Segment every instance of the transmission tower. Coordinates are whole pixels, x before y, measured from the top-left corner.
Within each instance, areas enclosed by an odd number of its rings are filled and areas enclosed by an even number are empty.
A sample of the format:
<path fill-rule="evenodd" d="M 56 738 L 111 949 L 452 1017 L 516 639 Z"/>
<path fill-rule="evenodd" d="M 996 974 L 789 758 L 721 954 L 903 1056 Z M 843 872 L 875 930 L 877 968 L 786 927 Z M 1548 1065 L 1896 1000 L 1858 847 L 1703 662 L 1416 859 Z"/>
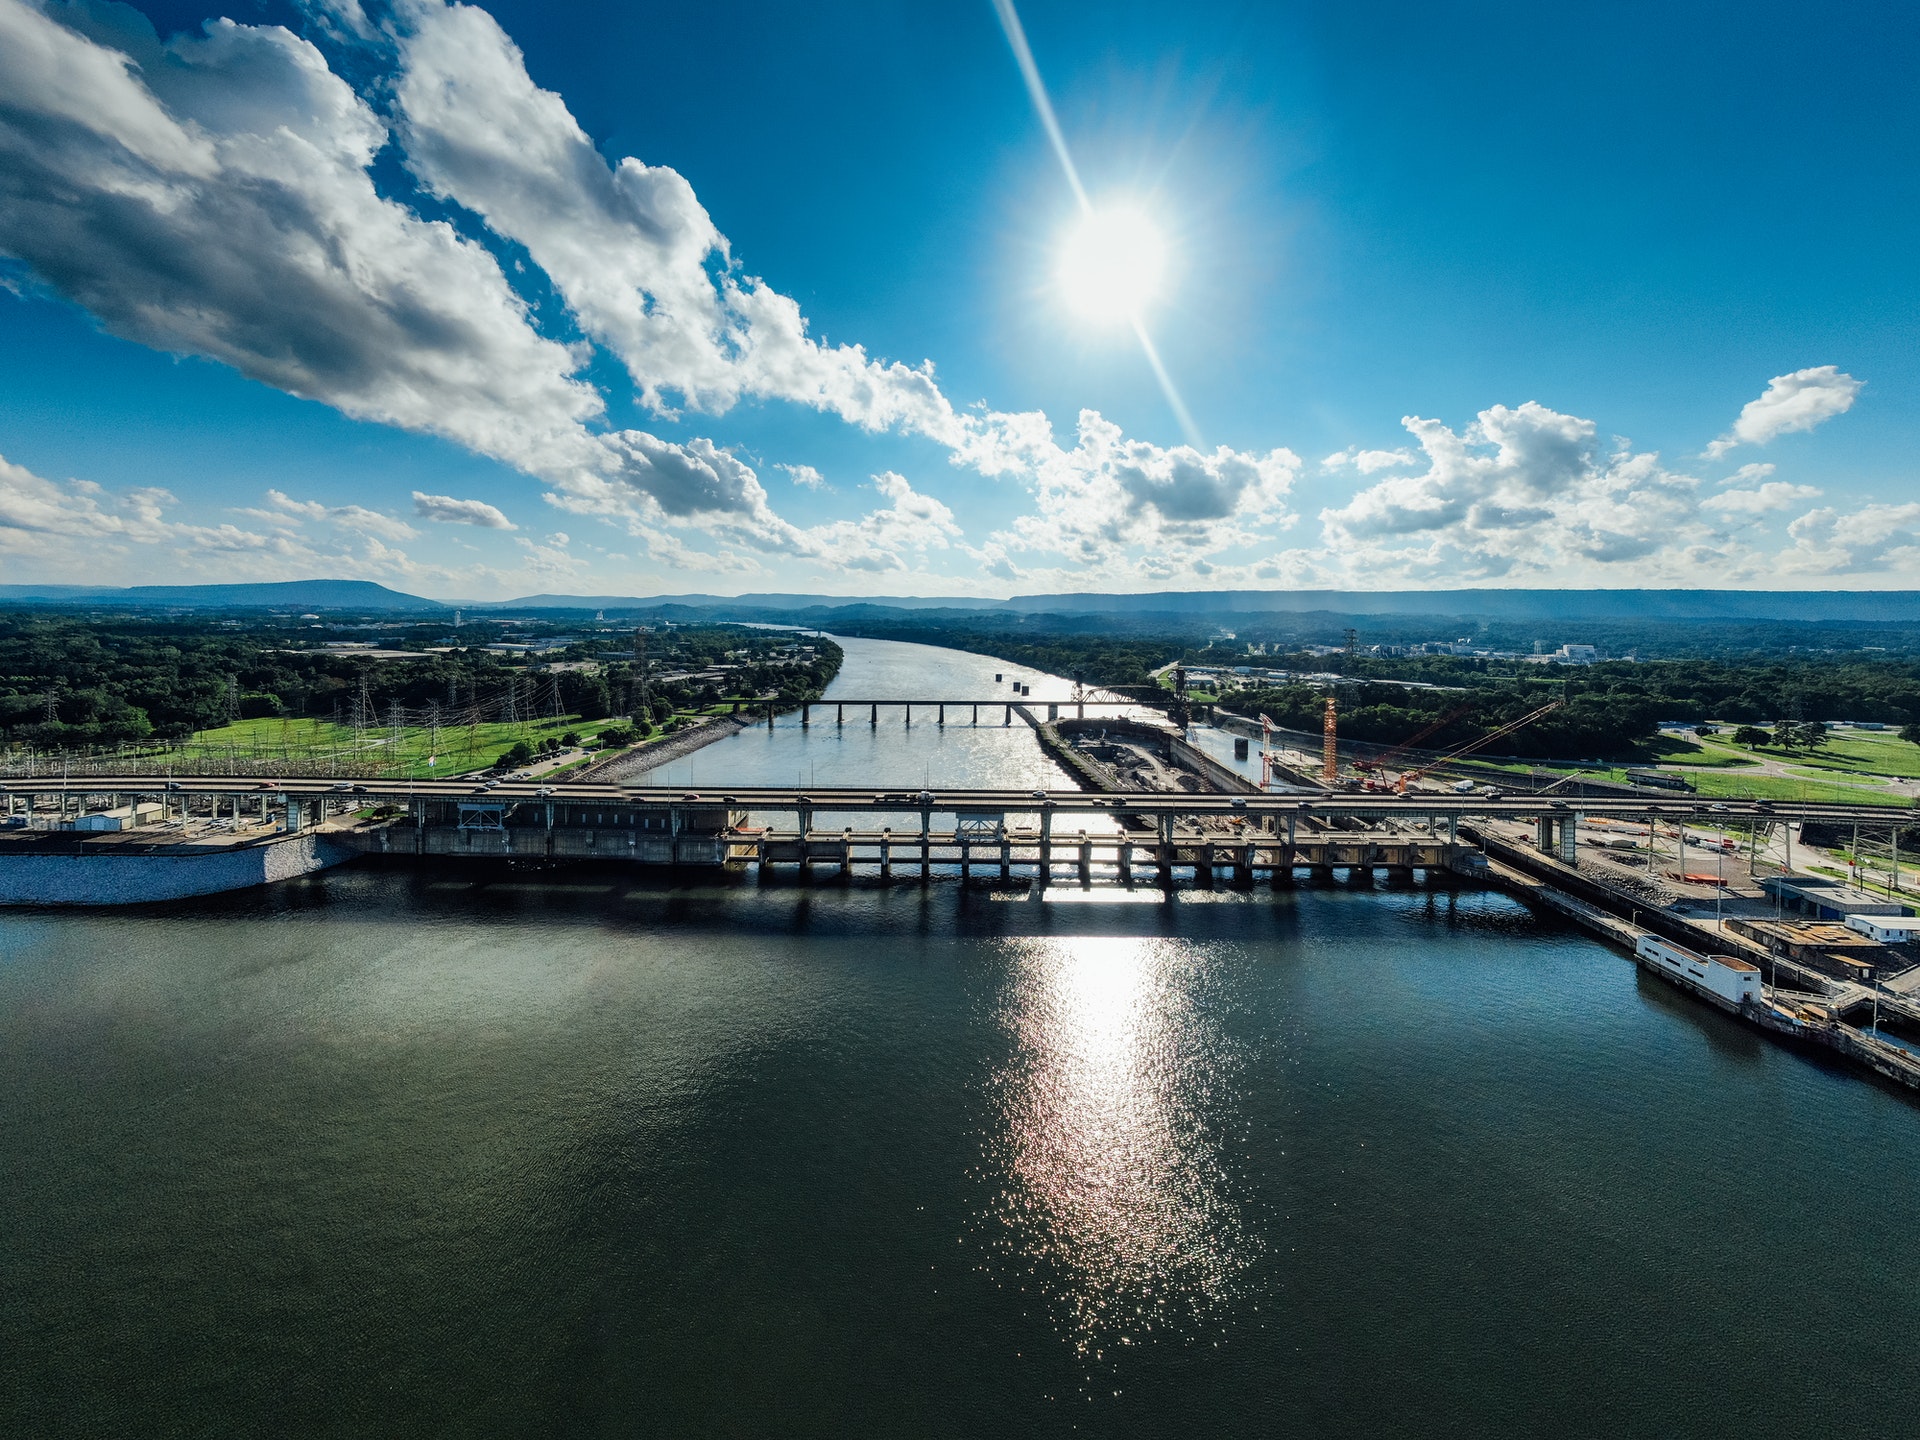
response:
<path fill-rule="evenodd" d="M 363 673 L 360 678 L 359 688 L 356 694 L 352 715 L 352 724 L 360 740 L 364 741 L 366 731 L 374 722 L 374 708 L 371 699 L 368 677 Z"/>
<path fill-rule="evenodd" d="M 230 674 L 227 678 L 225 709 L 225 718 L 230 723 L 237 721 L 240 717 L 239 698 L 240 694 L 239 677 L 235 674 Z"/>
<path fill-rule="evenodd" d="M 1330 694 L 1325 701 L 1323 724 L 1322 780 L 1331 787 L 1338 779 L 1337 726 L 1337 701 Z"/>
<path fill-rule="evenodd" d="M 639 703 L 630 713 L 630 718 L 651 720 L 650 671 L 650 658 L 648 654 L 646 629 L 642 627 L 635 630 L 635 667 L 638 677 Z"/>
<path fill-rule="evenodd" d="M 58 719 L 56 690 L 50 686 L 44 695 L 43 719 L 44 723 L 56 723 Z"/>

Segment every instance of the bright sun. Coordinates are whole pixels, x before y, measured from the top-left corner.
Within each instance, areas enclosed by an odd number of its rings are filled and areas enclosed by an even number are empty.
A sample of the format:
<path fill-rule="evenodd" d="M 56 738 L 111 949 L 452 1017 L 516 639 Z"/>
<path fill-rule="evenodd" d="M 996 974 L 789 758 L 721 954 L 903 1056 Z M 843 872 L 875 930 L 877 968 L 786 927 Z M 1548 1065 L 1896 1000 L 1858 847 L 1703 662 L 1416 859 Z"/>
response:
<path fill-rule="evenodd" d="M 1086 212 L 1067 234 L 1059 259 L 1058 280 L 1068 305 L 1088 319 L 1111 322 L 1135 318 L 1158 294 L 1165 268 L 1166 250 L 1157 228 L 1136 209 L 1119 207 Z"/>

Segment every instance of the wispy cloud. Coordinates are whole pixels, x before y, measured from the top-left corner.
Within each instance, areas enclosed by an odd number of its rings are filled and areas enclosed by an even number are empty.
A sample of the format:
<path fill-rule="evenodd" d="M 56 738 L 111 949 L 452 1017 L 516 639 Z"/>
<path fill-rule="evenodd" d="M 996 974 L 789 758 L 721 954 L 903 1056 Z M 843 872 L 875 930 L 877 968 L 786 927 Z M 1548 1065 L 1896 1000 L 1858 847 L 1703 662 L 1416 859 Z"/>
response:
<path fill-rule="evenodd" d="M 413 491 L 412 498 L 415 514 L 430 521 L 509 531 L 518 529 L 499 508 L 482 501 Z"/>

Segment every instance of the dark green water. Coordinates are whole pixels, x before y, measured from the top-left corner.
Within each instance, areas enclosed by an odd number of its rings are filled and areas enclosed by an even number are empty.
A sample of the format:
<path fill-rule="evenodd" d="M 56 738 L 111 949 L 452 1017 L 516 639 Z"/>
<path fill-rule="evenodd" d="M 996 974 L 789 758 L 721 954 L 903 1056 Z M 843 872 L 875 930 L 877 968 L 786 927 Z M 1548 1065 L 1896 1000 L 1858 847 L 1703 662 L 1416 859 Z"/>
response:
<path fill-rule="evenodd" d="M 1204 1435 L 1910 1433 L 1920 1396 L 1920 1106 L 1761 1040 L 1497 894 L 1331 889 L 1130 904 L 1045 903 L 956 886 L 645 888 L 615 876 L 475 885 L 462 875 L 350 871 L 241 898 L 142 914 L 0 916 L 0 1362 L 7 1435 Z"/>

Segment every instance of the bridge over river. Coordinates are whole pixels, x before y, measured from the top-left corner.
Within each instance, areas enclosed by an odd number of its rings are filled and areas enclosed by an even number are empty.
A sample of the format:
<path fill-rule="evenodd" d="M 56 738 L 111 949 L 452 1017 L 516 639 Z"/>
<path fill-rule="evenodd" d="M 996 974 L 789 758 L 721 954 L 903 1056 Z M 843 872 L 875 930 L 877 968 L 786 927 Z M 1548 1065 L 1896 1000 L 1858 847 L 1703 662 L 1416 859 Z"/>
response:
<path fill-rule="evenodd" d="M 532 860 L 620 859 L 657 865 L 874 865 L 887 875 L 905 863 L 926 874 L 938 865 L 1032 868 L 1044 880 L 1062 863 L 1084 878 L 1097 867 L 1130 879 L 1147 872 L 1169 881 L 1177 871 L 1288 874 L 1297 866 L 1473 869 L 1473 849 L 1458 838 L 1461 819 L 1524 821 L 1534 826 L 1542 851 L 1570 850 L 1579 816 L 1729 826 L 1807 822 L 1886 825 L 1895 813 L 1884 806 L 1629 796 L 1567 800 L 1537 795 L 1376 794 L 1333 792 L 1266 794 L 1154 793 L 1053 789 L 747 786 L 717 790 L 581 781 L 364 780 L 296 776 L 258 782 L 222 777 L 123 776 L 114 778 L 10 780 L 4 790 L 8 849 L 150 852 L 191 821 L 219 825 L 235 841 L 322 833 L 356 850 L 386 854 Z M 86 815 L 142 813 L 156 822 L 118 835 L 88 830 Z"/>

